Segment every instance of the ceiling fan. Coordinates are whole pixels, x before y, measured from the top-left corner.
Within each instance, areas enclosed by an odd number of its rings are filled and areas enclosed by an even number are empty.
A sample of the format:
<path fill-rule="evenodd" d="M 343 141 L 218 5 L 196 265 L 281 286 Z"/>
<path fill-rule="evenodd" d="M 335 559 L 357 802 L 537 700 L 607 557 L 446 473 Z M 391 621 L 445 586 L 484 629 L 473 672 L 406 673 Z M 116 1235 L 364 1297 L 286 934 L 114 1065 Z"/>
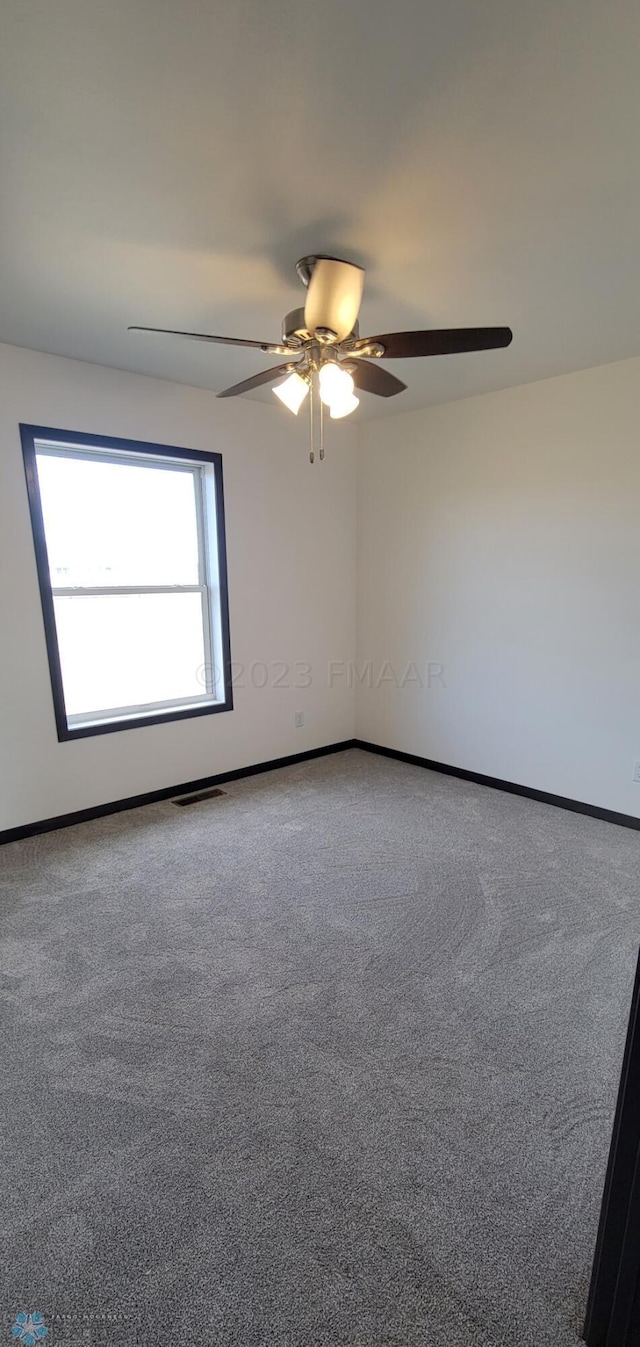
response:
<path fill-rule="evenodd" d="M 320 457 L 324 458 L 323 429 L 323 410 L 326 406 L 333 420 L 349 415 L 360 404 L 355 389 L 387 398 L 401 393 L 407 386 L 377 361 L 381 359 L 400 359 L 484 350 L 509 346 L 513 336 L 509 327 L 424 330 L 359 337 L 358 317 L 364 284 L 364 269 L 350 262 L 322 255 L 309 255 L 296 263 L 297 274 L 307 289 L 305 306 L 293 310 L 284 317 L 282 341 L 270 342 L 138 326 L 129 327 L 129 331 L 153 332 L 222 344 L 254 348 L 266 354 L 285 357 L 284 362 L 252 376 L 220 392 L 219 397 L 237 396 L 286 376 L 272 391 L 296 415 L 305 399 L 309 395 L 312 463 L 314 459 L 314 426 L 318 421 Z"/>

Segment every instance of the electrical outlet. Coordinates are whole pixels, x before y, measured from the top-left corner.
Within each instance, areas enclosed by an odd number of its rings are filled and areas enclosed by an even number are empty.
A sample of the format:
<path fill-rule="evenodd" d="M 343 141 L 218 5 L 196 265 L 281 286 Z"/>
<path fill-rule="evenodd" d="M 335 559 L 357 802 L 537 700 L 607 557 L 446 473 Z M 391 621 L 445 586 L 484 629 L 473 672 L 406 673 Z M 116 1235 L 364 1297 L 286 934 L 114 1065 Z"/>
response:
<path fill-rule="evenodd" d="M 294 724 L 296 728 L 302 728 L 304 724 L 304 714 L 301 710 L 294 713 Z M 636 778 L 640 781 L 640 775 Z M 640 768 L 640 764 L 636 764 L 639 768 Z"/>
<path fill-rule="evenodd" d="M 640 760 L 636 760 L 634 763 L 632 780 L 637 783 L 640 783 Z"/>

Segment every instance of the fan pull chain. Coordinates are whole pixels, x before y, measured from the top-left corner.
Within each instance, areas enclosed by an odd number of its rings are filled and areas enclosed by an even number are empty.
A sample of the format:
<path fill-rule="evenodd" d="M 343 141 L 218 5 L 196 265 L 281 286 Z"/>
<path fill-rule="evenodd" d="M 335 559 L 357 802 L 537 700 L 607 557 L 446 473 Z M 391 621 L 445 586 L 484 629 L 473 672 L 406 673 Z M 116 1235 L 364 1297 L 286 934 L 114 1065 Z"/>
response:
<path fill-rule="evenodd" d="M 315 460 L 316 446 L 319 452 L 319 459 L 323 461 L 325 456 L 324 439 L 324 409 L 322 399 L 316 397 L 316 375 L 312 374 L 309 381 L 309 415 L 310 437 L 310 447 L 309 460 L 312 465 Z"/>

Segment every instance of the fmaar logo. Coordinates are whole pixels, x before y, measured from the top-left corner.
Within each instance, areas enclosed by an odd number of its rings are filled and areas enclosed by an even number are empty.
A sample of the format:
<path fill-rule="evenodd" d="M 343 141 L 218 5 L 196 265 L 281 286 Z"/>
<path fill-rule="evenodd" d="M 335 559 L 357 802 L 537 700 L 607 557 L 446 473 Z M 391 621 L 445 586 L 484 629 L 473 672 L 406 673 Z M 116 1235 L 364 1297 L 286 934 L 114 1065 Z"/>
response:
<path fill-rule="evenodd" d="M 12 1328 L 12 1336 L 16 1339 L 25 1344 L 25 1347 L 32 1347 L 37 1342 L 45 1338 L 48 1333 L 42 1314 L 36 1311 L 29 1313 L 21 1311 L 16 1314 L 15 1322 Z"/>

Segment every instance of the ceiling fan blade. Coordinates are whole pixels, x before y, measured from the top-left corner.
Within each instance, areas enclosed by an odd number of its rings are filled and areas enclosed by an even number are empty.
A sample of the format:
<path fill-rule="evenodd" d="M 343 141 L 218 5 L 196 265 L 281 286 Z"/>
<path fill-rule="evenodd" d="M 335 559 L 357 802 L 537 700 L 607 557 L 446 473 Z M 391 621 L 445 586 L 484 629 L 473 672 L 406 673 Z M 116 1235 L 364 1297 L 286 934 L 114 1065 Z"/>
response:
<path fill-rule="evenodd" d="M 127 331 L 148 332 L 178 336 L 196 340 L 236 346 L 256 348 L 266 353 L 275 354 L 286 354 L 293 353 L 293 349 L 280 343 L 271 343 L 254 340 L 188 332 L 140 326 L 129 326 Z"/>
<path fill-rule="evenodd" d="M 430 330 L 384 334 L 357 341 L 353 347 L 354 353 L 378 343 L 384 347 L 383 358 L 400 358 L 423 357 L 507 347 L 512 341 L 512 330 L 507 327 L 486 327 L 481 328 Z"/>
<path fill-rule="evenodd" d="M 337 341 L 343 341 L 353 330 L 358 316 L 364 284 L 364 270 L 354 264 L 330 258 L 319 257 L 315 262 L 309 283 L 305 309 L 305 327 L 312 335 L 319 330 L 326 329 L 336 334 Z"/>
<path fill-rule="evenodd" d="M 351 370 L 354 383 L 358 389 L 375 394 L 382 397 L 391 397 L 405 390 L 407 386 L 395 376 L 382 366 L 363 360 L 349 360 L 349 367 L 356 366 Z"/>
<path fill-rule="evenodd" d="M 238 396 L 262 385 L 271 382 L 295 368 L 293 364 L 287 363 L 260 372 L 228 388 L 217 394 L 219 398 Z"/>

